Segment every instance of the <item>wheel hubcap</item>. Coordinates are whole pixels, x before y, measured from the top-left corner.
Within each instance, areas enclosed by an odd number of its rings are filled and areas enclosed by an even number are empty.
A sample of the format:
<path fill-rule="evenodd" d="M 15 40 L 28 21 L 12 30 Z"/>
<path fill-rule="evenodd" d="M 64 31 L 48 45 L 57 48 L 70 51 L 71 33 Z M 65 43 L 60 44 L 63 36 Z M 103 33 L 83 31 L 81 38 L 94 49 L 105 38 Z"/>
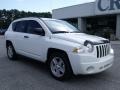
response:
<path fill-rule="evenodd" d="M 8 55 L 11 59 L 13 56 L 13 50 L 11 46 L 8 46 Z"/>
<path fill-rule="evenodd" d="M 50 67 L 52 72 L 54 76 L 58 77 L 62 77 L 64 75 L 65 71 L 65 65 L 63 61 L 60 57 L 56 57 L 54 58 L 53 58 L 50 64 Z"/>

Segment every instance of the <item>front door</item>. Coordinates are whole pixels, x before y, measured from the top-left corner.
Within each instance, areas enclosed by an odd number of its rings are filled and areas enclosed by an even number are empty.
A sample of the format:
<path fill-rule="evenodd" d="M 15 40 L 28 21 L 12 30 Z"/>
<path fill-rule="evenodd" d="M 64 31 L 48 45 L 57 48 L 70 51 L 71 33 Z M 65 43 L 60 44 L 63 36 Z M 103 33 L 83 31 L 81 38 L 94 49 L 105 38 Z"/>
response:
<path fill-rule="evenodd" d="M 42 36 L 38 34 L 33 30 L 31 29 L 34 28 L 42 28 L 40 24 L 41 23 L 37 23 L 39 22 L 33 20 L 29 20 L 27 26 L 27 33 L 24 40 L 25 48 L 24 46 L 26 53 L 30 53 L 28 54 L 34 58 L 38 59 L 44 62 L 46 55 L 45 57 L 46 53 L 46 48 L 47 50 L 46 45 L 47 37 L 43 36 Z"/>

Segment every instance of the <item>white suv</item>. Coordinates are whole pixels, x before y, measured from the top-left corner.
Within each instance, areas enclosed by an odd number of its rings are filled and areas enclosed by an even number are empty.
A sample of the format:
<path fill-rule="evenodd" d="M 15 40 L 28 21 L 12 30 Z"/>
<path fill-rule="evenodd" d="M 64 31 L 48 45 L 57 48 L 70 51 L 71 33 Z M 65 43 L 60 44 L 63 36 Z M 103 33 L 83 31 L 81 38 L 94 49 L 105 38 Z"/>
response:
<path fill-rule="evenodd" d="M 83 74 L 93 74 L 101 72 L 111 67 L 113 63 L 114 57 L 114 52 L 112 48 L 111 47 L 109 40 L 100 37 L 89 35 L 82 33 L 77 29 L 65 21 L 53 19 L 43 18 L 35 18 L 32 17 L 28 18 L 24 18 L 13 21 L 5 34 L 6 42 L 7 53 L 8 57 L 11 61 L 16 59 L 18 54 L 26 56 L 42 62 L 47 63 L 48 66 L 51 74 L 53 77 L 59 80 L 63 80 L 66 78 L 70 77 L 73 73 L 74 75 Z"/>

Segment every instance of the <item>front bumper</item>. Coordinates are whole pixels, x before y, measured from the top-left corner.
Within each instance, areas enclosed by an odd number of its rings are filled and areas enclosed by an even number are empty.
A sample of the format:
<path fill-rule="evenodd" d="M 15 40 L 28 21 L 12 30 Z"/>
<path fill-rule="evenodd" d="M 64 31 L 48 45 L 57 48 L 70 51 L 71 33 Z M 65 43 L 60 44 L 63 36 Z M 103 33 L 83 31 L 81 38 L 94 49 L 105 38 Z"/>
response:
<path fill-rule="evenodd" d="M 69 54 L 69 57 L 71 65 L 73 72 L 75 75 L 84 74 L 93 74 L 101 72 L 109 68 L 113 65 L 114 55 L 110 54 L 104 57 L 100 58 L 93 57 L 86 55 L 75 55 L 71 54 L 70 56 Z"/>

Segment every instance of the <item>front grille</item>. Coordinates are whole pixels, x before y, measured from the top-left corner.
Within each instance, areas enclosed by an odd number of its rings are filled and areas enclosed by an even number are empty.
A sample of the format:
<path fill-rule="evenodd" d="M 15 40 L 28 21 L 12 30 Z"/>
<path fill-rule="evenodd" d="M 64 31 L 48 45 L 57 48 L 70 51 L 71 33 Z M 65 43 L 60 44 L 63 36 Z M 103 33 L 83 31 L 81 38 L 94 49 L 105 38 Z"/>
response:
<path fill-rule="evenodd" d="M 110 50 L 110 44 L 100 44 L 102 45 L 97 45 L 96 48 L 97 54 L 97 58 L 101 58 L 107 56 L 109 54 Z"/>

